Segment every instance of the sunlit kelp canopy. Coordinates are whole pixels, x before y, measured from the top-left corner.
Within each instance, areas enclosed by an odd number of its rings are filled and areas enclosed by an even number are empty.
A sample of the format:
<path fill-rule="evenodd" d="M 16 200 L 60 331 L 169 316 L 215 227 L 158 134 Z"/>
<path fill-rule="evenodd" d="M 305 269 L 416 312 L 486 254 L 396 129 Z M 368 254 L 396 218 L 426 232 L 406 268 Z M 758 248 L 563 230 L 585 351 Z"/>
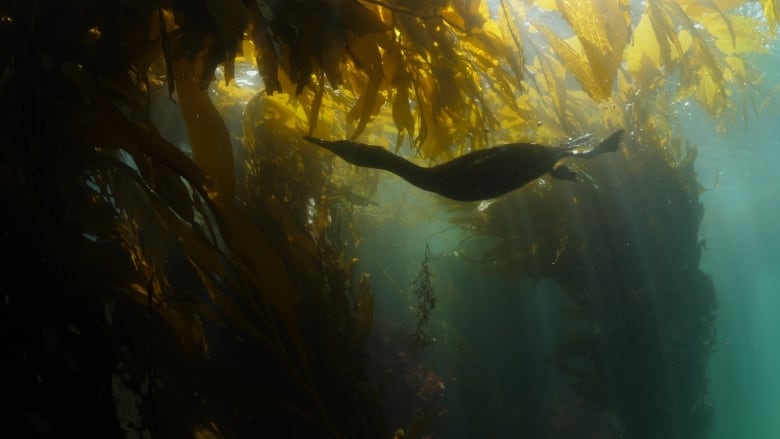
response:
<path fill-rule="evenodd" d="M 470 225 L 504 240 L 491 258 L 520 262 L 522 275 L 557 279 L 577 304 L 576 315 L 593 324 L 560 346 L 559 362 L 589 403 L 620 408 L 626 431 L 638 438 L 650 418 L 675 430 L 644 432 L 652 437 L 672 437 L 667 431 L 687 431 L 693 438 L 707 422 L 703 365 L 711 346 L 712 285 L 698 270 L 698 189 L 691 167 L 694 155 L 673 132 L 673 102 L 696 101 L 723 124 L 772 104 L 772 97 L 754 90 L 762 75 L 752 67 L 752 56 L 763 53 L 780 17 L 777 1 L 543 1 L 245 1 L 234 0 L 18 1 L 0 4 L 0 98 L 3 104 L 0 227 L 7 285 L 1 317 L 9 361 L 6 416 L 25 431 L 215 437 L 258 435 L 361 437 L 387 437 L 376 386 L 365 378 L 364 343 L 372 322 L 373 300 L 367 278 L 352 272 L 352 253 L 360 238 L 349 213 L 366 203 L 376 185 L 376 174 L 359 174 L 299 140 L 305 134 L 380 143 L 419 161 L 439 161 L 497 143 L 534 140 L 553 143 L 585 132 L 606 133 L 623 126 L 633 134 L 621 159 L 588 170 L 608 191 L 571 192 L 544 182 L 479 214 L 464 204 Z M 592 218 L 612 208 L 609 195 L 630 182 L 640 184 L 661 175 L 662 185 L 639 195 L 648 215 L 641 225 L 587 220 L 583 213 L 555 211 L 563 203 L 588 206 Z M 658 376 L 615 372 L 615 364 L 631 364 L 657 352 L 695 357 L 645 404 L 631 404 L 635 395 L 653 388 Z M 148 115 L 156 100 L 173 98 L 186 125 L 191 155 L 160 134 Z M 669 250 L 660 246 L 649 263 L 630 251 L 605 248 L 636 232 L 629 227 L 640 227 L 650 242 L 676 242 L 675 257 L 664 261 Z M 519 201 L 529 208 L 535 229 L 519 239 L 495 222 L 501 209 Z M 628 264 L 625 276 L 597 291 L 582 287 L 581 260 L 594 257 L 603 272 Z M 255 64 L 264 83 L 249 93 L 234 86 L 235 63 Z M 693 345 L 669 344 L 663 334 L 638 348 L 635 342 L 657 328 L 649 316 L 665 316 L 675 339 L 694 340 Z M 225 121 L 236 104 L 244 111 L 242 145 L 235 149 Z M 693 303 L 647 313 L 658 297 Z M 586 371 L 569 363 L 584 352 L 597 351 Z M 218 69 L 224 79 L 215 98 L 209 91 Z M 419 423 L 406 436 L 423 437 Z"/>

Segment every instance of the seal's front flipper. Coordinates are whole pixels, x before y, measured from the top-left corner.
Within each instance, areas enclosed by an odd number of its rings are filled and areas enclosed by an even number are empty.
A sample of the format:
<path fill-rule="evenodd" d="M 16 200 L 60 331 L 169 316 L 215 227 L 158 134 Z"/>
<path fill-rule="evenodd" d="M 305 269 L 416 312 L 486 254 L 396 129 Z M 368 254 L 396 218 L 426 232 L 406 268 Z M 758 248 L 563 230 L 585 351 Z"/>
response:
<path fill-rule="evenodd" d="M 554 178 L 571 181 L 577 181 L 578 177 L 578 174 L 570 169 L 564 165 L 559 165 L 550 171 L 550 175 Z"/>

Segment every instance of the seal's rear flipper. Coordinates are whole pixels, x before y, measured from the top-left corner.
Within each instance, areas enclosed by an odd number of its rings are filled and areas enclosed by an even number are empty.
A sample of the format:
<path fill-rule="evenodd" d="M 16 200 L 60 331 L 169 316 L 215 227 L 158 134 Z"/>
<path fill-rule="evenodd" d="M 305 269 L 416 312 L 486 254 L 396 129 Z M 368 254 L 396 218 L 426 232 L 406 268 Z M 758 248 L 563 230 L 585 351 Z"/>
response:
<path fill-rule="evenodd" d="M 329 142 L 325 140 L 311 136 L 307 135 L 302 137 L 304 138 L 303 139 L 311 143 L 321 146 L 325 147 L 329 146 L 332 142 Z"/>
<path fill-rule="evenodd" d="M 614 133 L 607 138 L 594 148 L 590 155 L 595 155 L 606 152 L 614 152 L 618 150 L 621 138 L 624 132 L 624 129 L 619 129 Z"/>

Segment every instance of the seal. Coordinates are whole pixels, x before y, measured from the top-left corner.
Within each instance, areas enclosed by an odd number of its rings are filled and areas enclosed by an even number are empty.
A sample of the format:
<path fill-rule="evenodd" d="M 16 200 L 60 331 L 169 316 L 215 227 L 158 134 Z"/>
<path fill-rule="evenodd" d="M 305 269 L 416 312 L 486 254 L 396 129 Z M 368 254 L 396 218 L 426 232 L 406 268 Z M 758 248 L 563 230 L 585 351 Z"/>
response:
<path fill-rule="evenodd" d="M 305 135 L 305 140 L 327 149 L 353 165 L 384 170 L 394 173 L 416 187 L 459 201 L 475 201 L 492 199 L 519 188 L 548 173 L 555 178 L 576 181 L 577 174 L 559 163 L 561 159 L 571 156 L 591 158 L 603 153 L 617 151 L 624 130 L 620 129 L 594 147 L 584 148 L 576 141 L 560 147 L 554 147 L 531 143 L 516 143 L 502 145 L 469 153 L 445 163 L 431 167 L 421 167 L 380 147 L 347 140 L 329 141 Z"/>

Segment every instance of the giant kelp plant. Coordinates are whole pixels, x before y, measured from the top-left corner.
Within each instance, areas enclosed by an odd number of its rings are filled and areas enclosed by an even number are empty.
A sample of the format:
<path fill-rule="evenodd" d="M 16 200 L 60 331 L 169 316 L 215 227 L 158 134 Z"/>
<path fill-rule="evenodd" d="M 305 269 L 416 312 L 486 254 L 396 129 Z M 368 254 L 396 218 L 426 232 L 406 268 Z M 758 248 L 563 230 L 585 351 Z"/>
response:
<path fill-rule="evenodd" d="M 554 278 L 571 294 L 579 316 L 592 324 L 560 346 L 559 364 L 590 403 L 620 408 L 627 437 L 700 437 L 708 421 L 703 364 L 711 347 L 712 285 L 697 269 L 699 247 L 696 232 L 701 215 L 691 163 L 672 134 L 671 102 L 692 99 L 724 121 L 751 102 L 756 112 L 772 100 L 751 91 L 761 75 L 752 68 L 749 55 L 762 52 L 780 17 L 777 2 L 647 0 L 632 5 L 626 0 L 512 2 L 336 0 L 278 1 L 254 0 L 9 0 L 0 4 L 0 100 L 5 111 L 2 119 L 0 239 L 4 263 L 0 319 L 4 372 L 0 404 L 6 427 L 45 436 L 80 435 L 143 437 L 388 437 L 397 426 L 385 426 L 375 386 L 367 380 L 364 347 L 374 308 L 367 276 L 355 276 L 351 254 L 360 239 L 349 215 L 376 188 L 373 174 L 358 180 L 299 138 L 308 133 L 327 138 L 378 139 L 421 160 L 441 160 L 500 141 L 554 141 L 579 132 L 628 127 L 633 137 L 622 160 L 608 163 L 618 171 L 591 170 L 603 187 L 572 195 L 555 186 L 525 194 L 536 227 L 517 244 L 485 213 L 479 223 L 517 250 L 499 256 L 521 259 L 524 275 Z M 244 105 L 243 150 L 235 155 L 223 110 L 210 93 L 217 68 L 229 84 L 237 61 L 256 64 L 266 88 Z M 163 93 L 175 102 L 187 129 L 189 154 L 161 135 L 148 114 L 152 101 Z M 610 200 L 629 182 L 659 177 L 661 184 L 633 199 L 650 213 L 642 223 L 622 222 Z M 584 260 L 600 273 L 621 269 L 622 277 L 582 283 Z M 687 365 L 667 378 L 656 354 L 661 351 Z M 586 206 L 579 216 L 557 210 L 561 203 Z M 645 241 L 625 250 L 625 236 L 636 236 L 639 228 Z M 588 370 L 570 359 L 590 351 Z M 637 403 L 636 392 L 653 396 Z M 750 13 L 760 5 L 764 19 Z M 543 264 L 554 255 L 554 270 Z M 424 435 L 417 426 L 408 437 Z M 509 198 L 492 207 L 512 205 Z"/>

